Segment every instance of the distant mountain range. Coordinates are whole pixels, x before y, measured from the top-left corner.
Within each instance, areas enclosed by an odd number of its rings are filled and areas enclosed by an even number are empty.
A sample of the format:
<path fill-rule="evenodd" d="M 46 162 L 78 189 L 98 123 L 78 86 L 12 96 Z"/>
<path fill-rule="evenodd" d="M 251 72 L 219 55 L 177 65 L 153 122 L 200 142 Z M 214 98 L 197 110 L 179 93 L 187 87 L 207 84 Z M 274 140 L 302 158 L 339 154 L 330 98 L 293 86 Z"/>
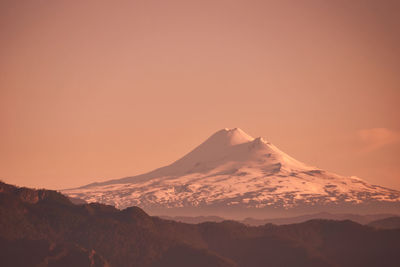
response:
<path fill-rule="evenodd" d="M 244 224 L 252 226 L 258 226 L 268 224 L 273 224 L 280 225 L 289 224 L 300 223 L 315 219 L 336 220 L 350 220 L 357 223 L 362 224 L 367 224 L 384 221 L 384 219 L 393 218 L 400 218 L 395 214 L 371 214 L 367 215 L 349 214 L 335 214 L 324 212 L 309 214 L 300 216 L 280 218 L 264 219 L 246 218 L 239 221 Z M 158 216 L 163 219 L 172 220 L 185 223 L 191 223 L 193 224 L 207 222 L 222 222 L 228 219 L 222 217 L 216 216 L 197 216 L 193 217 L 187 216 Z"/>
<path fill-rule="evenodd" d="M 400 229 L 400 216 L 392 216 L 394 217 L 390 217 L 377 220 L 373 221 L 368 224 L 369 226 L 374 227 L 380 229 Z"/>
<path fill-rule="evenodd" d="M 212 222 L 197 224 L 181 223 L 149 216 L 137 206 L 119 210 L 114 207 L 96 203 L 75 205 L 65 196 L 54 191 L 20 188 L 0 182 L 0 257 L 2 266 L 96 266 L 181 267 L 218 267 L 305 266 L 309 267 L 320 266 L 364 266 L 398 266 L 400 258 L 400 228 L 382 230 L 378 227 L 366 226 L 350 221 L 314 220 L 296 224 L 278 226 L 271 224 L 255 227 L 251 227 L 234 221 Z"/>
<path fill-rule="evenodd" d="M 90 202 L 98 202 L 115 206 L 122 209 L 133 205 L 138 206 L 153 215 L 184 216 L 205 216 L 216 215 L 226 218 L 243 219 L 247 217 L 261 218 L 288 217 L 320 212 L 365 214 L 372 213 L 400 213 L 400 191 L 369 184 L 358 177 L 345 177 L 313 167 L 296 160 L 262 138 L 254 138 L 237 128 L 220 130 L 192 151 L 172 164 L 141 175 L 91 184 L 75 189 L 63 190 L 64 194 Z"/>

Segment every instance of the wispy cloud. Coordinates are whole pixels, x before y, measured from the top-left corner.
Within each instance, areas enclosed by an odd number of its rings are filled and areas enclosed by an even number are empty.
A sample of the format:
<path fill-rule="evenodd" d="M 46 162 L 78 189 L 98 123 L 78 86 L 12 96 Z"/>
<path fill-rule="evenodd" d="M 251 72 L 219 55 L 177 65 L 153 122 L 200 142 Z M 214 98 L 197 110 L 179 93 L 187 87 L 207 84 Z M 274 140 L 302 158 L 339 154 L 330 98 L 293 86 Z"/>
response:
<path fill-rule="evenodd" d="M 393 144 L 400 142 L 400 132 L 394 131 L 387 128 L 372 128 L 370 129 L 365 129 L 359 130 L 357 134 L 358 134 L 359 139 L 363 142 L 364 147 L 363 151 L 365 152 L 369 152 L 380 149 L 381 148 L 388 145 Z"/>

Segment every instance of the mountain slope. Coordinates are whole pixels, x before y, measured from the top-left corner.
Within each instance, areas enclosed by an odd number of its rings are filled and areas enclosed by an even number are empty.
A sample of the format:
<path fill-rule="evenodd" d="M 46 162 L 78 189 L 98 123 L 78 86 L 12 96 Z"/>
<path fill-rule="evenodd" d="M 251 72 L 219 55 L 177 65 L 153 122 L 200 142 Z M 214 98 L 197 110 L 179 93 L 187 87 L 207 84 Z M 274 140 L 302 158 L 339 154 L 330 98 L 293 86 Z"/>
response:
<path fill-rule="evenodd" d="M 146 174 L 98 183 L 63 191 L 66 195 L 83 199 L 89 202 L 100 202 L 123 208 L 136 205 L 141 207 L 152 214 L 197 216 L 202 215 L 221 215 L 228 218 L 253 216 L 258 218 L 268 210 L 269 214 L 285 215 L 288 210 L 304 213 L 308 211 L 328 210 L 344 212 L 352 212 L 355 208 L 359 212 L 368 211 L 391 212 L 400 210 L 400 192 L 382 187 L 369 184 L 358 177 L 345 177 L 310 166 L 296 160 L 261 138 L 253 138 L 237 128 L 220 130 L 203 143 L 185 156 L 170 165 L 155 170 Z"/>

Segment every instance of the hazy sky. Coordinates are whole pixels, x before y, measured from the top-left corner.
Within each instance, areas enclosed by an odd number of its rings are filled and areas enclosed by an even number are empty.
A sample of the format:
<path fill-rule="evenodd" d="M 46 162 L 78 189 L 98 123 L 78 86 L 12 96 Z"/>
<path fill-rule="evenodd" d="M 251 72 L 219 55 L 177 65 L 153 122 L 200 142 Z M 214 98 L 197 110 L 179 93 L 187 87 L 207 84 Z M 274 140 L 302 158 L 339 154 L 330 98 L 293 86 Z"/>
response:
<path fill-rule="evenodd" d="M 400 189 L 400 1 L 345 0 L 333 1 L 233 1 L 9 1 L 1 0 L 0 6 L 0 179 L 13 184 L 58 189 L 83 185 L 92 182 L 139 174 L 170 163 L 182 156 L 221 128 L 239 127 L 254 137 L 262 136 L 298 160 L 341 174 L 359 176 L 372 183 Z"/>

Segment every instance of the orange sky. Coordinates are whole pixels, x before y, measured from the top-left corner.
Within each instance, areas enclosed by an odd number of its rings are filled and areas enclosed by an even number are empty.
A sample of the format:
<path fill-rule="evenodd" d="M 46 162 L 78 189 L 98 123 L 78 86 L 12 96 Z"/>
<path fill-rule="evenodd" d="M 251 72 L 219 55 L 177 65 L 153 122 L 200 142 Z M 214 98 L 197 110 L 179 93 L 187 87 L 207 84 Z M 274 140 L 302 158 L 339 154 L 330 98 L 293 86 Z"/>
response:
<path fill-rule="evenodd" d="M 92 1 L 3 1 L 0 8 L 0 179 L 13 184 L 58 189 L 142 173 L 172 162 L 189 151 L 221 128 L 239 127 L 252 136 L 262 136 L 298 160 L 344 175 L 356 175 L 376 184 L 400 189 L 400 1 L 347 0 L 331 1 Z"/>

